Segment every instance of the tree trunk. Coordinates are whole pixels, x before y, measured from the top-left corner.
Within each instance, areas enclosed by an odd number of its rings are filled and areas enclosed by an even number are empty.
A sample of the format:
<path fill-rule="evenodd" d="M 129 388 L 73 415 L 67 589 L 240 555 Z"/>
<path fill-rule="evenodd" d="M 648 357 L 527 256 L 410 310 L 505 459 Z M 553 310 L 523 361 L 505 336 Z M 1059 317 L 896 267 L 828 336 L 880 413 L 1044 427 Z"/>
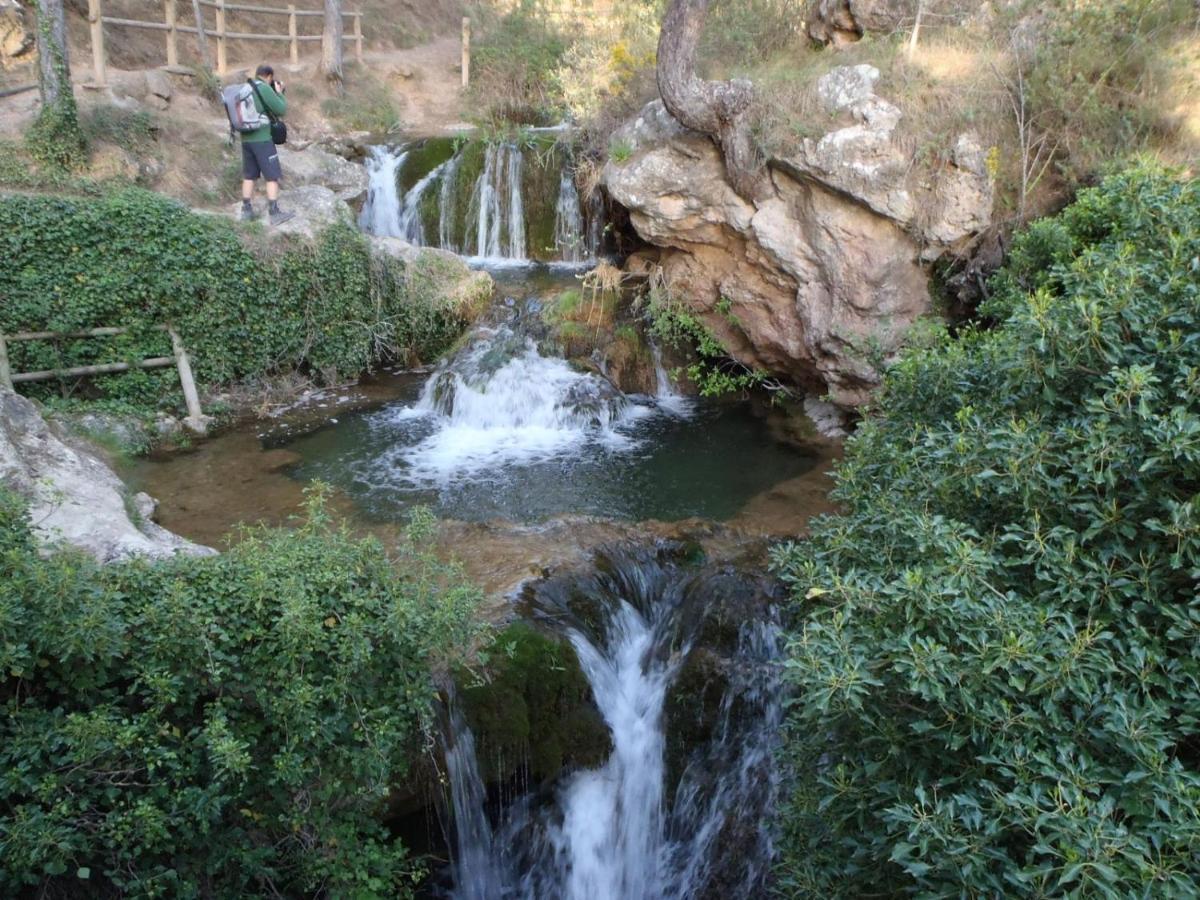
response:
<path fill-rule="evenodd" d="M 74 104 L 70 76 L 68 48 L 66 34 L 63 0 L 37 0 L 36 12 L 37 22 L 37 40 L 39 60 L 39 81 L 43 109 L 58 108 L 68 97 L 72 108 L 71 114 L 74 118 Z"/>
<path fill-rule="evenodd" d="M 209 53 L 204 21 L 199 0 L 192 0 L 193 11 L 195 20 L 197 47 L 203 69 L 210 73 L 213 69 Z"/>
<path fill-rule="evenodd" d="M 744 79 L 716 82 L 703 80 L 695 74 L 695 53 L 711 0 L 670 0 L 661 28 L 657 57 L 657 81 L 664 105 L 683 125 L 711 136 L 721 148 L 729 180 L 736 192 L 745 199 L 754 202 L 769 196 L 771 185 L 763 161 L 754 146 L 745 117 L 754 97 L 753 84 Z"/>
<path fill-rule="evenodd" d="M 322 71 L 330 81 L 341 83 L 343 76 L 343 28 L 341 0 L 324 0 L 324 28 L 322 40 Z"/>

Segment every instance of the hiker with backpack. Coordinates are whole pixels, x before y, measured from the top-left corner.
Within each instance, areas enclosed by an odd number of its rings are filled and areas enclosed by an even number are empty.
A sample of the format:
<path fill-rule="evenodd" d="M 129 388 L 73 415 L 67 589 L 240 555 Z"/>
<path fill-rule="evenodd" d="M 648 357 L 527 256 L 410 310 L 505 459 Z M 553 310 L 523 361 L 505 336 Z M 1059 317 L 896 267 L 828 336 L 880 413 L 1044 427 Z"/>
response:
<path fill-rule="evenodd" d="M 287 110 L 283 84 L 275 80 L 273 68 L 263 63 L 257 67 L 254 78 L 244 84 L 228 86 L 222 93 L 232 132 L 241 135 L 243 170 L 241 219 L 247 221 L 256 218 L 252 203 L 255 183 L 260 176 L 265 180 L 270 224 L 278 225 L 292 218 L 295 214 L 281 209 L 278 202 L 279 184 L 282 174 L 276 145 L 286 142 L 286 127 L 282 120 Z"/>

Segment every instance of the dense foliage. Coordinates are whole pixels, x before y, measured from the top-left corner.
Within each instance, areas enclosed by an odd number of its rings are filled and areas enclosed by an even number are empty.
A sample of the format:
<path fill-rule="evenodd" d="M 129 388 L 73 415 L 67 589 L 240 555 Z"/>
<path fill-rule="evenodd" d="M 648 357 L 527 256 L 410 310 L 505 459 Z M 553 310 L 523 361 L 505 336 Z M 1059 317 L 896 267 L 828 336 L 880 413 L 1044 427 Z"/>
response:
<path fill-rule="evenodd" d="M 836 494 L 845 512 L 817 524 L 811 542 L 782 549 L 774 560 L 794 592 L 797 621 L 787 666 L 796 695 L 787 747 L 796 784 L 786 822 L 783 885 L 799 895 L 1193 897 L 1200 878 L 1200 452 L 1200 186 L 1140 168 L 1085 192 L 1062 215 L 1036 223 L 1017 241 L 985 311 L 1001 324 L 905 359 L 889 372 L 882 398 L 849 447 Z"/>
<path fill-rule="evenodd" d="M 99 566 L 67 552 L 44 559 L 35 550 L 21 504 L 0 492 L 0 859 L 0 896 L 178 897 L 313 896 L 368 898 L 406 896 L 419 867 L 381 824 L 390 791 L 424 747 L 433 692 L 431 670 L 451 666 L 472 639 L 476 592 L 423 549 L 418 532 L 389 556 L 375 540 L 355 540 L 327 516 L 321 493 L 311 494 L 307 519 L 296 531 L 254 531 L 223 556 Z"/>
<path fill-rule="evenodd" d="M 28 371 L 171 355 L 170 340 L 153 326 L 173 323 L 193 356 L 198 378 L 209 385 L 276 371 L 303 369 L 332 379 L 359 374 L 383 357 L 436 358 L 459 333 L 467 312 L 438 289 L 443 261 L 433 257 L 409 264 L 372 254 L 365 239 L 348 225 L 332 225 L 313 246 L 302 242 L 253 245 L 224 218 L 196 214 L 162 196 L 135 188 L 87 199 L 35 196 L 0 197 L 0 255 L 9 262 L 0 270 L 0 331 L 74 331 L 101 326 L 131 327 L 131 334 L 109 339 L 12 344 L 13 368 Z M 167 398 L 177 402 L 178 384 L 173 368 L 110 376 L 96 381 L 106 396 L 152 405 Z"/>

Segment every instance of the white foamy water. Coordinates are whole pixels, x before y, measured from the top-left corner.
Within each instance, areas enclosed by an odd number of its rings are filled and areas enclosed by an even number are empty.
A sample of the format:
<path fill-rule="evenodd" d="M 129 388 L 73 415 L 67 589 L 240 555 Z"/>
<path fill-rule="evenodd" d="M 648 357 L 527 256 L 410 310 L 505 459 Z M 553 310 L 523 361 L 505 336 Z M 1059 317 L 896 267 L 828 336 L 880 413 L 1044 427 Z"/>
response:
<path fill-rule="evenodd" d="M 682 418 L 686 418 L 694 412 L 695 406 L 694 399 L 686 396 L 679 392 L 664 365 L 661 350 L 657 343 L 651 341 L 650 346 L 656 379 L 656 402 L 659 407 L 669 414 Z"/>
<path fill-rule="evenodd" d="M 390 237 L 404 237 L 404 231 L 401 221 L 401 204 L 398 185 L 398 177 L 408 155 L 405 149 L 394 150 L 385 146 L 371 146 L 369 150 L 369 158 L 366 164 L 368 176 L 368 196 L 360 215 L 359 222 L 361 228 L 371 234 Z"/>
<path fill-rule="evenodd" d="M 663 895 L 665 836 L 663 824 L 664 734 L 661 724 L 663 702 L 675 668 L 651 656 L 654 639 L 652 626 L 629 603 L 622 600 L 611 622 L 607 646 L 596 647 L 579 632 L 568 633 L 601 714 L 612 732 L 613 752 L 603 768 L 578 772 L 563 789 L 561 800 L 563 823 L 550 837 L 565 862 L 564 894 L 572 898 L 657 898 Z"/>
<path fill-rule="evenodd" d="M 601 634 L 565 629 L 612 739 L 612 753 L 602 766 L 565 775 L 549 804 L 521 797 L 501 812 L 496 827 L 488 816 L 478 770 L 461 757 L 475 745 L 462 718 L 452 720 L 453 761 L 449 769 L 456 838 L 452 896 L 460 900 L 685 900 L 717 889 L 730 900 L 757 897 L 774 851 L 770 832 L 762 823 L 778 792 L 773 757 L 782 716 L 776 626 L 766 621 L 745 622 L 727 665 L 731 667 L 711 738 L 693 751 L 668 801 L 664 703 L 677 673 L 691 650 L 691 641 L 665 602 L 644 610 L 620 596 L 613 596 Z M 622 566 L 624 577 L 637 576 Z"/>
<path fill-rule="evenodd" d="M 487 477 L 503 466 L 530 464 L 558 456 L 566 457 L 587 446 L 619 450 L 635 446 L 634 440 L 617 429 L 637 419 L 642 412 L 606 382 L 592 375 L 575 371 L 563 359 L 541 356 L 533 341 L 503 328 L 480 337 L 470 347 L 440 367 L 429 379 L 415 408 L 390 413 L 397 418 L 428 417 L 434 426 L 431 434 L 413 446 L 396 450 L 408 481 L 421 486 L 441 486 L 457 479 Z"/>

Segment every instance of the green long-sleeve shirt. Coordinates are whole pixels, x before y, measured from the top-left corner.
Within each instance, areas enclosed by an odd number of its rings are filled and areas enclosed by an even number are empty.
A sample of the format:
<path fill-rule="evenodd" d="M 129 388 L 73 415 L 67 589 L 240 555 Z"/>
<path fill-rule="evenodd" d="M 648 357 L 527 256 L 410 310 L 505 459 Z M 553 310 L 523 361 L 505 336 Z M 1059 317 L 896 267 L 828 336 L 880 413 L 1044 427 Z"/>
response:
<path fill-rule="evenodd" d="M 268 82 L 255 78 L 254 83 L 258 90 L 255 94 L 254 99 L 256 109 L 261 113 L 269 112 L 275 116 L 281 118 L 286 115 L 287 107 L 286 99 L 273 88 Z M 241 139 L 244 143 L 259 142 L 268 142 L 272 140 L 269 123 L 255 130 L 241 133 Z"/>

